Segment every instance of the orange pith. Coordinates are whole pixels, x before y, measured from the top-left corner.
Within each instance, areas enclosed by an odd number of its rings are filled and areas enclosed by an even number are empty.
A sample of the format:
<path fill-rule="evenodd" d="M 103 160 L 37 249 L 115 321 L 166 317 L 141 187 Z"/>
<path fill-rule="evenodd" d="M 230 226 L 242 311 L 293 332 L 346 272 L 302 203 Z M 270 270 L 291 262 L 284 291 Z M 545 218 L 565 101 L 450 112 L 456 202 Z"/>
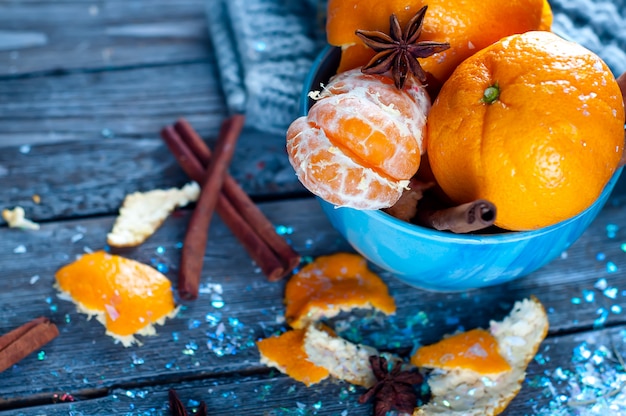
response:
<path fill-rule="evenodd" d="M 120 336 L 129 336 L 172 313 L 175 308 L 170 281 L 158 271 L 144 264 L 119 256 L 100 251 L 86 254 L 74 262 L 59 269 L 55 276 L 59 289 L 70 295 L 74 302 L 87 312 L 94 313 L 104 313 L 108 332 Z"/>
<path fill-rule="evenodd" d="M 286 319 L 290 326 L 294 328 L 301 328 L 318 319 L 315 315 L 331 316 L 343 310 L 354 308 L 371 306 L 387 314 L 395 313 L 395 301 L 388 293 L 387 286 L 379 277 L 368 269 L 366 260 L 359 255 L 347 253 L 339 253 L 331 255 L 319 257 L 313 262 L 304 267 L 288 281 L 285 289 Z"/>
<path fill-rule="evenodd" d="M 488 331 L 481 329 L 474 329 L 469 331 L 453 335 L 434 344 L 419 348 L 411 358 L 411 363 L 417 367 L 435 368 L 447 370 L 459 369 L 470 370 L 482 374 L 497 374 L 511 370 L 510 364 L 500 355 L 497 341 Z"/>
<path fill-rule="evenodd" d="M 364 209 L 376 209 L 388 207 L 397 201 L 408 181 L 418 169 L 423 151 L 423 132 L 430 101 L 424 89 L 411 82 L 405 90 L 399 91 L 387 77 L 362 74 L 358 69 L 343 73 L 332 79 L 320 94 L 320 98 L 310 110 L 308 115 L 294 121 L 287 131 L 287 149 L 291 163 L 304 186 L 316 195 L 336 205 Z"/>
<path fill-rule="evenodd" d="M 327 36 L 329 44 L 342 47 L 342 57 L 338 71 L 343 71 L 364 65 L 374 56 L 374 52 L 364 47 L 359 38 L 354 33 L 358 29 L 389 32 L 389 17 L 392 13 L 396 14 L 402 27 L 424 6 L 428 6 L 420 39 L 424 40 L 450 43 L 451 49 L 420 60 L 425 70 L 429 72 L 440 82 L 444 82 L 458 64 L 472 54 L 505 36 L 542 28 L 546 26 L 542 21 L 545 0 L 510 0 L 503 2 L 496 0 L 478 1 L 464 0 L 328 0 Z"/>
<path fill-rule="evenodd" d="M 304 349 L 304 340 L 306 329 L 296 329 L 285 332 L 279 336 L 275 336 L 258 341 L 257 346 L 261 355 L 274 364 L 282 371 L 294 379 L 301 382 L 309 386 L 318 382 L 328 377 L 330 372 L 324 368 L 316 365 L 310 362 Z"/>
<path fill-rule="evenodd" d="M 594 54 L 581 46 L 567 41 L 549 32 L 536 31 L 507 37 L 475 54 L 462 63 L 443 86 L 429 114 L 427 143 L 430 165 L 438 183 L 446 194 L 458 204 L 482 198 L 492 201 L 498 208 L 497 226 L 510 230 L 531 230 L 553 224 L 576 215 L 592 204 L 615 171 L 622 154 L 624 141 L 624 107 L 618 85 L 606 64 Z M 485 90 L 490 87 L 499 89 L 499 96 L 491 105 L 482 101 Z"/>

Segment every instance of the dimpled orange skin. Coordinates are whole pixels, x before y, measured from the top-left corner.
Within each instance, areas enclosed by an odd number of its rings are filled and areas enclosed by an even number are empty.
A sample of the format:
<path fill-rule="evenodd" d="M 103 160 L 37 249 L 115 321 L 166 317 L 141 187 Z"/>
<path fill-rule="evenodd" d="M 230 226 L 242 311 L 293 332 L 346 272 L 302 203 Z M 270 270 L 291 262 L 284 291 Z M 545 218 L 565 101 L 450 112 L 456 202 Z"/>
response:
<path fill-rule="evenodd" d="M 431 345 L 420 347 L 411 357 L 411 363 L 417 367 L 435 368 L 448 370 L 459 369 L 471 370 L 481 374 L 497 374 L 511 370 L 511 366 L 500 354 L 497 340 L 487 331 L 482 329 L 474 329 L 469 331 L 453 335 Z"/>
<path fill-rule="evenodd" d="M 270 361 L 295 380 L 302 382 L 308 386 L 319 382 L 329 376 L 329 371 L 310 362 L 304 348 L 304 340 L 306 329 L 295 329 L 286 332 L 280 335 L 264 339 L 257 342 L 257 347 L 261 355 Z"/>
<path fill-rule="evenodd" d="M 591 205 L 615 171 L 623 151 L 624 137 L 624 108 L 619 88 L 609 69 L 597 56 L 581 46 L 567 41 L 549 32 L 531 32 L 508 37 L 472 56 L 462 63 L 442 88 L 430 112 L 428 131 L 428 155 L 433 174 L 444 192 L 458 204 L 481 198 L 492 201 L 498 208 L 497 226 L 510 230 L 531 230 L 557 223 L 579 213 Z M 492 105 L 481 102 L 485 89 L 497 84 L 501 95 Z"/>
<path fill-rule="evenodd" d="M 286 145 L 290 161 L 299 179 L 307 189 L 332 204 L 360 209 L 379 209 L 391 206 L 398 200 L 411 177 L 417 172 L 425 147 L 423 140 L 427 114 L 430 107 L 430 100 L 424 88 L 409 80 L 404 90 L 398 90 L 389 77 L 362 74 L 360 70 L 356 69 L 336 75 L 321 92 L 318 100 L 311 108 L 307 116 L 295 120 L 288 129 Z"/>
<path fill-rule="evenodd" d="M 74 262 L 59 269 L 55 276 L 59 289 L 69 294 L 75 302 L 87 310 L 105 313 L 107 330 L 113 334 L 121 336 L 128 336 L 136 333 L 148 325 L 172 313 L 175 307 L 170 281 L 158 271 L 144 264 L 119 256 L 98 251 L 83 256 Z M 111 307 L 117 312 L 117 316 L 110 316 Z"/>
<path fill-rule="evenodd" d="M 348 253 L 337 253 L 332 255 L 319 257 L 313 262 L 304 267 L 288 281 L 285 291 L 285 301 L 286 307 L 285 316 L 288 324 L 294 328 L 302 328 L 311 322 L 309 314 L 318 311 L 326 311 L 336 308 L 348 309 L 356 307 L 366 307 L 370 305 L 386 314 L 394 313 L 396 308 L 394 299 L 389 295 L 387 287 L 381 278 L 368 269 L 366 260 L 359 255 Z"/>
<path fill-rule="evenodd" d="M 542 23 L 548 16 L 542 17 L 545 0 L 489 0 L 483 1 L 465 0 L 329 0 L 327 24 L 326 29 L 328 42 L 333 45 L 342 47 L 342 56 L 338 72 L 365 65 L 376 53 L 367 48 L 354 33 L 358 29 L 389 32 L 389 15 L 396 13 L 402 28 L 424 5 L 429 6 L 424 19 L 421 40 L 428 41 L 449 42 L 450 49 L 419 60 L 423 68 L 442 84 L 460 63 L 469 56 L 505 36 L 546 27 L 546 22 Z"/>

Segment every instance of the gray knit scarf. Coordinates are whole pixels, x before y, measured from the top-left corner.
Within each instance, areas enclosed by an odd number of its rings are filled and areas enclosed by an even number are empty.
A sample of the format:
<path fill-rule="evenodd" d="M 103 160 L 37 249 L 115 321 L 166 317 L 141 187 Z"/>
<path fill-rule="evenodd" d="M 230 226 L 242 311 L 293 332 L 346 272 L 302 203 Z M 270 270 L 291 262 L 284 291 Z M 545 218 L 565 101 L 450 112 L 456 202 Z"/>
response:
<path fill-rule="evenodd" d="M 245 112 L 248 126 L 263 132 L 283 135 L 291 121 L 298 116 L 298 104 L 303 81 L 316 56 L 325 44 L 324 24 L 325 0 L 208 0 L 207 13 L 210 36 L 216 53 L 219 73 L 229 109 L 233 112 Z M 554 12 L 553 31 L 568 39 L 578 42 L 602 57 L 617 77 L 626 70 L 626 0 L 549 0 Z"/>

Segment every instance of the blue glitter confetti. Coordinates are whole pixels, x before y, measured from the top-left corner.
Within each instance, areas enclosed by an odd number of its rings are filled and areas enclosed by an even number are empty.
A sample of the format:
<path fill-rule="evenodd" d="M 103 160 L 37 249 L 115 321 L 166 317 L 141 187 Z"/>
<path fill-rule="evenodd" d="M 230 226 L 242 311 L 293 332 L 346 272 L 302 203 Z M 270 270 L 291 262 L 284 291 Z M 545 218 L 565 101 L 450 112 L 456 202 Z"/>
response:
<path fill-rule="evenodd" d="M 37 354 L 37 358 L 40 362 L 41 361 L 45 360 L 46 356 L 46 355 L 45 351 L 39 351 Z"/>
<path fill-rule="evenodd" d="M 621 314 L 623 309 L 622 308 L 620 305 L 612 305 L 610 309 L 613 314 Z"/>
<path fill-rule="evenodd" d="M 571 303 L 577 305 L 581 304 L 582 302 L 581 298 L 577 297 L 572 297 L 571 299 Z"/>
<path fill-rule="evenodd" d="M 166 251 L 166 249 L 162 246 L 160 246 L 156 248 L 155 252 L 159 255 L 161 255 L 165 253 Z"/>
<path fill-rule="evenodd" d="M 594 328 L 597 329 L 603 327 L 609 315 L 609 311 L 605 308 L 601 307 L 595 312 L 600 316 L 595 320 L 594 321 Z"/>
<path fill-rule="evenodd" d="M 283 225 L 279 225 L 275 227 L 277 234 L 282 235 L 289 235 L 293 234 L 293 229 L 294 228 Z"/>
<path fill-rule="evenodd" d="M 175 248 L 180 250 L 181 249 L 183 248 L 183 242 L 177 242 L 174 246 Z"/>
<path fill-rule="evenodd" d="M 615 238 L 617 233 L 619 229 L 618 225 L 614 224 L 608 224 L 606 227 L 607 237 L 611 239 Z"/>
<path fill-rule="evenodd" d="M 574 348 L 573 353 L 573 361 L 576 362 L 586 361 L 588 359 L 592 356 L 592 352 L 591 351 L 588 347 L 588 345 L 585 341 Z"/>
<path fill-rule="evenodd" d="M 160 272 L 165 274 L 166 273 L 169 271 L 169 268 L 167 264 L 159 262 L 156 267 L 156 269 Z"/>
<path fill-rule="evenodd" d="M 139 357 L 134 353 L 131 356 L 133 366 L 134 365 L 141 365 L 145 363 L 144 359 Z"/>
<path fill-rule="evenodd" d="M 187 406 L 190 407 L 198 407 L 200 404 L 200 402 L 192 399 L 189 399 L 187 403 Z"/>
<path fill-rule="evenodd" d="M 584 300 L 588 303 L 590 303 L 594 302 L 595 298 L 595 292 L 594 292 L 591 290 L 585 289 L 582 291 Z"/>
<path fill-rule="evenodd" d="M 192 340 L 185 345 L 185 349 L 182 351 L 183 355 L 189 355 L 187 356 L 194 355 L 197 350 L 198 350 L 198 346 L 196 342 Z"/>
<path fill-rule="evenodd" d="M 601 252 L 600 252 L 596 254 L 596 260 L 599 261 L 603 261 L 607 258 L 606 257 L 605 253 Z"/>
<path fill-rule="evenodd" d="M 225 305 L 225 303 L 220 295 L 214 293 L 214 294 L 211 295 L 211 306 L 217 309 L 220 309 L 224 307 Z"/>
<path fill-rule="evenodd" d="M 606 279 L 602 278 L 598 280 L 594 285 L 595 288 L 601 291 L 605 290 L 608 287 L 608 283 Z"/>
<path fill-rule="evenodd" d="M 626 243 L 622 243 L 620 246 L 620 249 L 624 252 L 626 252 Z"/>
<path fill-rule="evenodd" d="M 27 154 L 30 153 L 31 149 L 31 146 L 29 145 L 23 145 L 19 147 L 19 152 L 23 154 Z"/>
<path fill-rule="evenodd" d="M 179 340 L 179 333 L 177 332 L 172 332 L 172 338 L 174 342 L 178 342 Z"/>
<path fill-rule="evenodd" d="M 610 261 L 606 263 L 606 269 L 608 273 L 614 273 L 618 271 L 618 267 L 614 262 Z"/>
<path fill-rule="evenodd" d="M 618 290 L 617 288 L 613 287 L 607 287 L 603 292 L 604 296 L 611 299 L 615 299 L 617 298 Z"/>

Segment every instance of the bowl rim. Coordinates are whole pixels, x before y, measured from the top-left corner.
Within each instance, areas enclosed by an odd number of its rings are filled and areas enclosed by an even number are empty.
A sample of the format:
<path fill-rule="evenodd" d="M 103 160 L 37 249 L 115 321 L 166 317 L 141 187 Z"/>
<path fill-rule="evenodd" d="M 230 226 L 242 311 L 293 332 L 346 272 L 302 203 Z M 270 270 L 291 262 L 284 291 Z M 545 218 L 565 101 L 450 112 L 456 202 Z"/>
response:
<path fill-rule="evenodd" d="M 576 215 L 551 225 L 532 230 L 514 231 L 505 230 L 501 233 L 487 234 L 457 234 L 447 231 L 442 231 L 418 225 L 398 219 L 380 210 L 359 210 L 348 207 L 336 206 L 318 197 L 319 200 L 331 206 L 335 209 L 346 209 L 358 212 L 371 218 L 384 223 L 394 229 L 420 237 L 438 241 L 444 238 L 452 242 L 477 243 L 484 243 L 488 241 L 494 243 L 507 243 L 525 240 L 544 235 L 552 232 L 578 220 L 597 207 L 600 202 L 607 199 L 620 176 L 624 167 L 620 166 L 615 171 L 601 192 L 591 205 Z M 300 104 L 300 115 L 306 115 L 310 107 L 309 94 L 312 90 L 312 85 L 323 62 L 331 55 L 339 52 L 339 47 L 327 44 L 317 55 L 305 78 L 302 90 Z"/>

